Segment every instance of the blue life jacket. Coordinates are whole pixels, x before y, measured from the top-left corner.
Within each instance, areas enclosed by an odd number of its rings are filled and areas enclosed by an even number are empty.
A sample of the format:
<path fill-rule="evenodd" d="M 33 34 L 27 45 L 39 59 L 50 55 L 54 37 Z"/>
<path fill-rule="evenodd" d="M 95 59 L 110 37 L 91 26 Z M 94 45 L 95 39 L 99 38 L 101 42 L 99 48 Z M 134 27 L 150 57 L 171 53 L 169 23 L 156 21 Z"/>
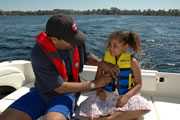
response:
<path fill-rule="evenodd" d="M 111 55 L 109 51 L 106 51 L 103 59 L 105 62 L 110 63 L 116 65 L 118 65 L 119 69 L 118 76 L 117 75 L 117 80 L 114 80 L 110 83 L 104 87 L 105 90 L 111 92 L 115 91 L 115 89 L 117 89 L 119 94 L 119 95 L 123 95 L 129 91 L 134 85 L 133 79 L 132 78 L 132 74 L 131 65 L 132 57 L 131 53 L 127 52 L 122 53 L 118 59 L 117 59 L 113 56 Z"/>

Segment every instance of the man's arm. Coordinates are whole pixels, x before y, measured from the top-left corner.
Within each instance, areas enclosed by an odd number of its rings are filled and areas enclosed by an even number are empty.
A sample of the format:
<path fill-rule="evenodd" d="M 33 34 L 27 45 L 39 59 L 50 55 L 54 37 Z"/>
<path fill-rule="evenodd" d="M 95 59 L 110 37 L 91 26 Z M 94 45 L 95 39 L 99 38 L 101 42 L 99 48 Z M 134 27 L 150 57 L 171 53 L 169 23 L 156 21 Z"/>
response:
<path fill-rule="evenodd" d="M 58 93 L 63 94 L 61 93 L 74 92 L 82 92 L 89 91 L 94 89 L 103 87 L 104 86 L 110 82 L 112 81 L 112 77 L 109 75 L 104 75 L 94 80 L 90 81 L 77 83 L 78 82 L 63 82 L 63 84 L 62 84 L 53 90 L 56 91 Z"/>
<path fill-rule="evenodd" d="M 58 93 L 63 94 L 61 93 L 74 92 L 79 92 L 88 91 L 92 89 L 91 86 L 91 82 L 79 82 L 81 83 L 75 82 L 64 82 L 63 84 L 54 89 L 54 91 L 56 91 Z"/>
<path fill-rule="evenodd" d="M 87 55 L 87 59 L 85 64 L 90 65 L 98 66 L 98 63 L 101 62 L 101 59 L 99 58 L 95 55 L 91 53 L 86 53 Z"/>

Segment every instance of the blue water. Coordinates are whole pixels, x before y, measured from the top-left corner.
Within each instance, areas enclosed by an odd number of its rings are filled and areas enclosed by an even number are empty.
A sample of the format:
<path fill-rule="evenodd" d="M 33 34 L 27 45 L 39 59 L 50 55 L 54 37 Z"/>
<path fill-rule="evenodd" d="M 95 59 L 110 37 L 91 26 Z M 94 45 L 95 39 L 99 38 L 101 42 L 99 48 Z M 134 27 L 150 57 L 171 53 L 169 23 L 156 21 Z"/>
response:
<path fill-rule="evenodd" d="M 76 16 L 77 23 L 79 24 L 79 29 L 80 29 L 87 34 L 87 42 L 86 42 L 88 50 L 93 53 L 100 57 L 102 56 L 105 46 L 107 37 L 112 31 L 119 30 L 129 30 L 139 32 L 141 36 L 142 44 L 141 67 L 145 69 L 151 69 L 168 72 L 180 72 L 180 17 L 164 16 L 103 16 Z M 48 16 L 0 16 L 0 61 L 19 59 L 25 59 L 29 60 L 32 47 L 35 43 L 35 36 L 41 31 L 45 29 L 45 23 L 47 22 Z"/>

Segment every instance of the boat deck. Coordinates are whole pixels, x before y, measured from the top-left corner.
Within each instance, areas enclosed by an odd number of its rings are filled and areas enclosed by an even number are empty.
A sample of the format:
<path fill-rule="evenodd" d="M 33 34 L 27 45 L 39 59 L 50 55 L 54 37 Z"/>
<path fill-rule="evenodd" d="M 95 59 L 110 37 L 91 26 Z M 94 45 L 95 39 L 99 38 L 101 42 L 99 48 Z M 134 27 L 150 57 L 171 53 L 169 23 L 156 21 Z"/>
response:
<path fill-rule="evenodd" d="M 163 97 L 149 96 L 143 96 L 147 98 L 150 103 L 152 103 L 152 108 L 151 112 L 150 112 L 143 116 L 142 120 L 169 120 L 174 119 L 172 120 L 179 118 L 180 110 L 180 99 L 176 98 Z M 2 112 L 10 105 L 16 100 L 20 97 L 25 94 L 29 91 L 29 87 L 22 87 L 11 94 L 0 100 L 0 113 Z M 87 98 L 87 97 L 86 93 L 85 95 L 81 95 L 79 100 L 78 103 L 78 104 Z"/>

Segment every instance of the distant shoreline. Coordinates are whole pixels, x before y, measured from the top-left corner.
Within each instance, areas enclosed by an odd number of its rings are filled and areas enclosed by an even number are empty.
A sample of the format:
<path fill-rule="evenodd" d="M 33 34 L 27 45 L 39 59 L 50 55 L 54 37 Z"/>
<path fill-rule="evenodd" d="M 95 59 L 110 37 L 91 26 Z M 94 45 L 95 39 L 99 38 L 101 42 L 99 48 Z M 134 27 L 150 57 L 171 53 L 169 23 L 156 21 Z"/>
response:
<path fill-rule="evenodd" d="M 30 15 L 34 16 L 47 15 L 64 14 L 71 15 L 118 15 L 132 15 L 149 16 L 180 16 L 180 9 L 176 9 L 162 10 L 153 10 L 149 9 L 145 10 L 121 10 L 117 8 L 111 7 L 113 8 L 107 9 L 98 9 L 88 10 L 78 11 L 80 10 L 63 9 L 46 10 L 28 11 L 6 11 L 0 10 L 0 16 L 25 16 Z"/>

